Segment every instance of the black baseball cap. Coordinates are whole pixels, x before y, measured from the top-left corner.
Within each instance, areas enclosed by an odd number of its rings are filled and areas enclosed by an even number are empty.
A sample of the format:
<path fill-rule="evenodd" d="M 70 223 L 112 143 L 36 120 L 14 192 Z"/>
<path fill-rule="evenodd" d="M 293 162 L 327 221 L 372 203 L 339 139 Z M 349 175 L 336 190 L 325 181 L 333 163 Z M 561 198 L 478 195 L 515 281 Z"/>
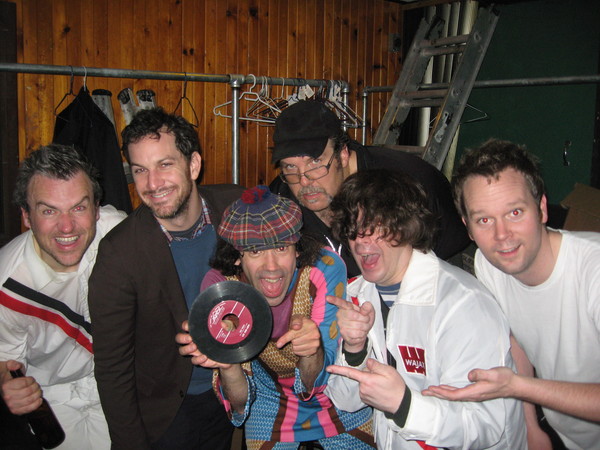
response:
<path fill-rule="evenodd" d="M 278 116 L 275 122 L 275 131 L 273 136 L 274 146 L 272 152 L 272 162 L 276 163 L 284 158 L 298 156 L 309 156 L 316 158 L 322 154 L 327 144 L 329 138 L 337 136 L 340 132 L 342 125 L 340 119 L 323 102 L 312 100 L 302 100 L 288 107 Z"/>

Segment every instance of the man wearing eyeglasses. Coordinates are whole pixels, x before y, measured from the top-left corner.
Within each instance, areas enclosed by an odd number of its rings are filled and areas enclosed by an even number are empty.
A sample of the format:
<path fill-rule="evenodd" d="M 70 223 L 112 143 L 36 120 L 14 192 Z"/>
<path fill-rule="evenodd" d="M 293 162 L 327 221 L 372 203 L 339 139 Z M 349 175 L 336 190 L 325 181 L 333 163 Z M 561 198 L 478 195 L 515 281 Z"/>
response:
<path fill-rule="evenodd" d="M 346 262 L 349 277 L 360 276 L 360 271 L 350 252 L 332 235 L 330 203 L 345 179 L 354 173 L 372 169 L 386 169 L 408 174 L 421 184 L 428 196 L 428 207 L 438 218 L 437 224 L 438 230 L 433 250 L 440 259 L 448 259 L 463 250 L 470 242 L 466 229 L 454 206 L 449 182 L 441 172 L 417 156 L 397 150 L 380 147 L 366 147 L 351 139 L 343 129 L 340 119 L 323 102 L 306 100 L 290 106 L 276 119 L 272 161 L 280 170 L 279 176 L 270 183 L 270 190 L 300 203 L 303 214 L 304 225 L 303 232 L 317 235 L 324 244 L 333 248 Z"/>

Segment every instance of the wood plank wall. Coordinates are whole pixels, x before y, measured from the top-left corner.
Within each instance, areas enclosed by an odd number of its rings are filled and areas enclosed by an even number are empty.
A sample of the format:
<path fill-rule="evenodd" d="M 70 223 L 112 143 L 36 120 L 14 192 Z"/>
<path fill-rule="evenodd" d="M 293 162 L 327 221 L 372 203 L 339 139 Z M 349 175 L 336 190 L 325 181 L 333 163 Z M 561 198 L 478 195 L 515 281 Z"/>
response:
<path fill-rule="evenodd" d="M 388 35 L 402 31 L 402 13 L 399 4 L 381 0 L 10 0 L 17 4 L 18 38 L 18 62 L 27 63 L 214 74 L 246 74 L 313 79 L 343 79 L 351 85 L 350 106 L 360 114 L 361 109 L 360 92 L 362 87 L 394 84 L 401 67 L 401 54 L 388 51 Z M 200 120 L 199 132 L 205 165 L 203 183 L 231 182 L 231 128 L 229 120 L 214 116 L 213 106 L 231 100 L 229 84 L 190 82 L 187 87 L 187 95 Z M 69 76 L 21 74 L 19 78 L 19 158 L 23 158 L 38 147 L 51 141 L 55 119 L 54 110 L 69 89 Z M 270 150 L 273 128 L 243 121 L 241 131 L 240 183 L 249 186 L 270 181 L 275 174 L 270 164 Z M 112 101 L 119 133 L 124 124 L 117 95 L 124 88 L 155 90 L 158 104 L 171 112 L 182 95 L 183 82 L 87 77 L 88 89 L 109 89 L 113 94 Z M 371 95 L 369 122 L 376 127 L 385 110 L 386 94 Z M 184 101 L 179 110 L 189 121 L 194 119 L 190 104 Z M 75 77 L 74 88 L 76 94 L 83 83 L 82 77 Z M 285 87 L 285 96 L 292 93 L 292 87 Z M 358 132 L 352 129 L 351 134 L 360 139 Z M 273 87 L 276 96 L 281 87 Z"/>

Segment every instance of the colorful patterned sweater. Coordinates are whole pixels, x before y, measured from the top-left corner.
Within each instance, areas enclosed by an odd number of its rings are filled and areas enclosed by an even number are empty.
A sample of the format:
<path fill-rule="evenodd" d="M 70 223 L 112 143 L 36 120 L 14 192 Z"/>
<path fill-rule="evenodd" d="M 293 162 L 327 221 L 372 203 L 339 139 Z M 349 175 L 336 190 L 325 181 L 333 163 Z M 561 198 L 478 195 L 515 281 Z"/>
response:
<path fill-rule="evenodd" d="M 323 392 L 330 376 L 324 369 L 335 362 L 339 333 L 336 320 L 337 307 L 326 302 L 327 294 L 345 298 L 346 280 L 345 265 L 338 255 L 325 247 L 314 266 L 297 269 L 287 294 L 293 303 L 291 314 L 302 314 L 309 317 L 318 325 L 321 335 L 324 354 L 323 368 L 316 378 L 313 389 L 307 393 L 301 380 L 299 371 L 296 367 L 297 358 L 292 352 L 290 343 L 281 349 L 276 349 L 273 338 L 260 355 L 247 365 L 248 397 L 243 414 L 233 412 L 221 388 L 217 389 L 234 426 L 240 426 L 245 423 L 246 439 L 251 440 L 293 442 L 310 441 L 341 434 L 359 427 L 371 418 L 371 408 L 365 408 L 354 413 L 350 413 L 336 409 L 330 400 Z M 227 279 L 213 269 L 204 280 L 202 288 Z"/>

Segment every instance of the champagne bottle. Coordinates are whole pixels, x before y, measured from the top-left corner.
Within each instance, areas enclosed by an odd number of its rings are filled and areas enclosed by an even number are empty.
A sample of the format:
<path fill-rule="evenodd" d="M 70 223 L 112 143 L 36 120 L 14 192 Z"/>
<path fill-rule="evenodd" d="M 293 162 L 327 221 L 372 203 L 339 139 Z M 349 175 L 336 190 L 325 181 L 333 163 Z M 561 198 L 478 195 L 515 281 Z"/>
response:
<path fill-rule="evenodd" d="M 46 449 L 53 449 L 62 443 L 65 438 L 65 434 L 61 426 L 47 401 L 42 396 L 42 405 L 37 409 L 24 415 L 28 422 L 33 432 L 41 446 Z M 13 378 L 24 377 L 22 370 L 10 371 Z"/>

